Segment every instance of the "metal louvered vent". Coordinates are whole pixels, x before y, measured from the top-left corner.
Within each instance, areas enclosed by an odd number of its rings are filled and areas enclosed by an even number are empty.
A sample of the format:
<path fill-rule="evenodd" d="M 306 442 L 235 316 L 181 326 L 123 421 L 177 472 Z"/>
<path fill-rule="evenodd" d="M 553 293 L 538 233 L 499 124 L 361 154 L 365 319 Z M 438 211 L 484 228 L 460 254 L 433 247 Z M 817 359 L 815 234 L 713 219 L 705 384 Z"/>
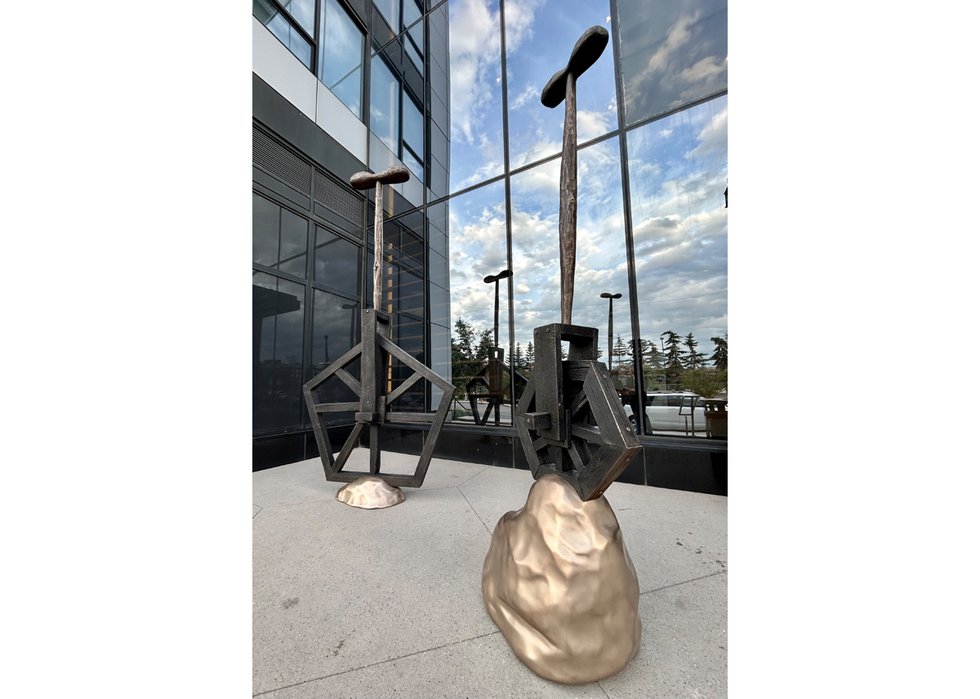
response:
<path fill-rule="evenodd" d="M 290 186 L 304 193 L 309 194 L 310 188 L 311 166 L 279 143 L 253 125 L 253 164 L 261 168 Z"/>
<path fill-rule="evenodd" d="M 362 200 L 339 185 L 323 173 L 317 170 L 314 175 L 314 199 L 354 224 L 361 224 Z"/>

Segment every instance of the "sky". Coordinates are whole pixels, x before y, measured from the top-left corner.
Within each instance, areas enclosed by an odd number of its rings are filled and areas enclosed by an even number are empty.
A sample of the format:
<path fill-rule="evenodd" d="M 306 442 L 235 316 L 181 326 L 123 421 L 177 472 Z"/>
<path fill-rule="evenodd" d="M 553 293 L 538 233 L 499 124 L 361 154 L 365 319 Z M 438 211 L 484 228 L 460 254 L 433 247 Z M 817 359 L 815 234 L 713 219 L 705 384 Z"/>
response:
<path fill-rule="evenodd" d="M 641 337 L 658 341 L 661 332 L 693 333 L 701 352 L 712 353 L 711 338 L 727 334 L 727 101 L 724 96 L 631 130 L 627 137 Z M 540 91 L 553 73 L 565 66 L 572 47 L 588 26 L 601 25 L 612 33 L 608 3 L 534 0 L 505 3 L 509 137 L 511 170 L 561 152 L 564 103 L 551 110 L 540 104 Z M 727 66 L 727 45 L 716 35 L 726 16 L 712 2 L 682 3 L 666 16 L 654 17 L 649 3 L 620 2 L 623 25 L 633 29 L 625 80 L 630 122 L 660 113 L 695 95 L 706 95 L 724 86 L 718 66 Z M 499 3 L 482 0 L 450 0 L 451 146 L 451 192 L 503 173 L 503 143 Z M 628 342 L 631 334 L 619 139 L 609 138 L 579 151 L 577 253 L 572 323 L 599 327 L 600 347 L 606 352 L 609 303 L 600 293 L 623 293 L 614 303 L 614 333 Z M 556 158 L 511 177 L 515 341 L 525 347 L 537 326 L 560 321 L 558 220 L 560 160 Z M 504 183 L 498 181 L 449 200 L 449 241 L 452 323 L 461 317 L 478 329 L 493 328 L 494 286 L 481 280 L 507 267 Z M 597 62 L 576 81 L 578 143 L 603 136 L 618 126 L 611 43 Z M 501 284 L 501 345 L 507 344 L 507 285 Z M 637 32 L 636 25 L 663 26 L 660 31 Z"/>

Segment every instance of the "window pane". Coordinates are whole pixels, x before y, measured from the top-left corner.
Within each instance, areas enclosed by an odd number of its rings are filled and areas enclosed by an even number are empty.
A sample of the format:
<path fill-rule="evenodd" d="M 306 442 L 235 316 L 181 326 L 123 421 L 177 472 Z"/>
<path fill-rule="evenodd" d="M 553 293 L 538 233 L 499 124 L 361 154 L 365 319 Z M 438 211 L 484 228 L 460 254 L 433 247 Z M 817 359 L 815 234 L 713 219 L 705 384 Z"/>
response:
<path fill-rule="evenodd" d="M 398 315 L 394 319 L 394 333 L 398 346 L 419 361 L 425 362 L 424 343 L 425 339 L 423 321 L 406 316 Z M 392 409 L 397 411 L 420 412 L 425 411 L 425 396 L 427 383 L 423 381 L 418 381 L 392 404 Z M 392 358 L 391 375 L 391 388 L 396 389 L 415 372 L 396 358 Z"/>
<path fill-rule="evenodd" d="M 630 348 L 632 334 L 630 321 L 628 279 L 619 151 L 617 140 L 607 140 L 578 152 L 577 245 L 572 323 L 599 328 L 600 360 L 609 365 L 609 300 L 601 297 L 602 293 L 621 293 L 623 298 L 613 301 L 612 353 L 611 372 L 618 389 L 628 391 L 633 383 Z M 558 228 L 560 161 L 554 160 L 517 175 L 512 179 L 512 223 L 515 299 L 515 339 L 526 351 L 535 327 L 560 321 L 560 277 Z"/>
<path fill-rule="evenodd" d="M 253 0 L 253 15 L 269 29 L 307 68 L 311 68 L 312 47 L 272 3 L 267 2 L 267 0 Z"/>
<path fill-rule="evenodd" d="M 401 268 L 398 273 L 398 287 L 396 293 L 398 311 L 411 313 L 422 318 L 424 312 L 424 286 L 421 277 Z"/>
<path fill-rule="evenodd" d="M 253 272 L 253 432 L 297 426 L 302 423 L 301 390 L 303 379 L 303 286 L 260 272 Z"/>
<path fill-rule="evenodd" d="M 415 102 L 406 95 L 403 101 L 403 137 L 405 142 L 411 147 L 415 154 L 421 157 L 424 156 L 424 126 L 422 114 Z"/>
<path fill-rule="evenodd" d="M 275 266 L 278 262 L 279 227 L 280 207 L 265 198 L 253 193 L 253 261 L 268 266 Z"/>
<path fill-rule="evenodd" d="M 318 79 L 356 115 L 360 118 L 361 110 L 361 66 L 364 44 L 364 36 L 347 13 L 339 5 L 336 0 L 320 0 L 321 27 L 319 42 Z"/>
<path fill-rule="evenodd" d="M 393 153 L 398 153 L 399 97 L 400 86 L 380 55 L 374 55 L 371 66 L 371 104 L 370 127 L 377 137 L 386 144 Z"/>
<path fill-rule="evenodd" d="M 360 307 L 357 303 L 325 291 L 315 289 L 313 299 L 312 371 L 314 375 L 338 359 L 359 341 L 360 325 Z M 314 392 L 314 402 L 354 402 L 360 397 L 335 375 L 319 385 Z M 322 427 L 353 422 L 353 411 L 318 414 Z M 359 359 L 346 366 L 345 370 L 358 379 Z"/>
<path fill-rule="evenodd" d="M 630 123 L 672 110 L 727 88 L 727 0 L 686 0 L 682 2 L 650 2 L 646 0 L 619 0 L 618 7 L 626 121 Z"/>
<path fill-rule="evenodd" d="M 493 355 L 495 322 L 501 350 L 506 361 L 510 344 L 508 307 L 509 299 L 509 279 L 485 284 L 484 278 L 507 269 L 506 219 L 503 182 L 498 182 L 449 200 L 450 299 L 452 326 L 452 382 L 456 388 L 455 397 L 462 412 L 454 412 L 455 419 L 473 423 L 465 384 L 485 370 L 489 360 Z M 514 288 L 519 297 L 529 283 L 542 285 L 545 281 L 514 274 Z M 511 424 L 511 397 L 508 391 L 501 413 L 501 422 Z M 495 303 L 499 298 L 499 315 L 495 316 Z M 487 410 L 484 402 L 480 411 Z M 490 424 L 495 423 L 491 412 Z"/>
<path fill-rule="evenodd" d="M 282 5 L 286 10 L 309 35 L 314 35 L 314 0 L 280 0 Z"/>
<path fill-rule="evenodd" d="M 404 0 L 404 27 L 412 27 L 407 31 L 417 44 L 420 50 L 424 47 L 424 22 L 418 22 L 422 15 L 414 0 Z"/>
<path fill-rule="evenodd" d="M 450 192 L 473 185 L 503 172 L 503 145 L 500 50 L 500 14 L 497 0 L 462 0 L 449 3 L 450 99 L 450 129 L 443 131 L 450 136 Z M 444 109 L 438 97 L 433 97 L 432 113 L 434 122 L 441 128 L 439 121 Z"/>
<path fill-rule="evenodd" d="M 566 65 L 573 47 L 586 29 L 594 25 L 602 26 L 611 32 L 609 1 L 583 0 L 567 0 L 559 3 L 517 5 L 509 2 L 506 8 L 509 129 L 510 159 L 513 168 L 561 152 L 565 106 L 564 102 L 550 109 L 541 104 L 540 97 L 545 84 L 555 72 Z M 617 118 L 612 46 L 607 45 L 599 59 L 576 81 L 577 136 L 580 143 L 607 133 L 616 128 Z"/>
<path fill-rule="evenodd" d="M 258 195 L 253 193 L 253 261 L 301 277 L 306 277 L 307 220 Z"/>
<path fill-rule="evenodd" d="M 422 75 L 424 76 L 425 67 L 424 61 L 418 50 L 417 50 L 412 42 L 407 37 L 403 43 L 405 55 L 411 60 Z"/>
<path fill-rule="evenodd" d="M 358 293 L 359 265 L 359 246 L 319 226 L 316 230 L 316 242 L 314 279 L 356 298 Z"/>
<path fill-rule="evenodd" d="M 727 212 L 725 194 L 727 183 L 727 97 L 724 96 L 628 132 L 627 138 L 641 336 L 645 385 L 648 390 L 689 390 L 707 398 L 727 390 Z M 703 411 L 694 415 L 695 436 L 705 436 Z M 664 429 L 684 430 L 682 419 L 672 426 L 664 423 Z"/>
<path fill-rule="evenodd" d="M 403 153 L 403 161 L 410 170 L 414 174 L 423 182 L 425 181 L 424 172 L 424 168 L 421 162 L 409 151 L 406 148 Z"/>
<path fill-rule="evenodd" d="M 400 6 L 401 0 L 374 0 L 374 4 L 389 25 L 396 34 L 400 32 Z"/>
<path fill-rule="evenodd" d="M 278 268 L 282 271 L 306 278 L 306 256 L 308 233 L 308 225 L 307 220 L 283 208 L 281 216 L 280 247 Z"/>

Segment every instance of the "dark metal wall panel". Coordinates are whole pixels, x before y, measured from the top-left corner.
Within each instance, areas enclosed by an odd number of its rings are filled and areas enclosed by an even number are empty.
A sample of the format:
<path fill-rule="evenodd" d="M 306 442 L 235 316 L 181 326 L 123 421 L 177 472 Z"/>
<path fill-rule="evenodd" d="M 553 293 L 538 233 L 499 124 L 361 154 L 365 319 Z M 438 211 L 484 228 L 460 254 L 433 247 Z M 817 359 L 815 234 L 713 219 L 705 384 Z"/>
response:
<path fill-rule="evenodd" d="M 347 181 L 354 173 L 367 169 L 366 164 L 360 161 L 260 78 L 253 73 L 253 117 L 296 148 L 307 155 L 322 168 L 329 171 L 341 181 Z"/>

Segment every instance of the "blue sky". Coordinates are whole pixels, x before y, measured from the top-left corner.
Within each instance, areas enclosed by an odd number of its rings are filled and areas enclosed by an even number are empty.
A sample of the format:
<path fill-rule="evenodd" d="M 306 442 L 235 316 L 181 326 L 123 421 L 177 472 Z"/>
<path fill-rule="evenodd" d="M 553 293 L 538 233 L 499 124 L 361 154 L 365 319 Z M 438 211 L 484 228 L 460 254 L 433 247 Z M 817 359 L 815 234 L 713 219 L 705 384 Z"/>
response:
<path fill-rule="evenodd" d="M 723 97 L 630 131 L 627 138 L 642 337 L 655 340 L 668 328 L 684 335 L 693 331 L 702 351 L 711 353 L 710 337 L 727 334 L 727 216 L 723 193 L 727 184 L 727 98 Z M 540 90 L 553 73 L 565 65 L 572 46 L 586 28 L 596 23 L 612 31 L 607 3 L 535 0 L 506 3 L 509 137 L 512 169 L 560 151 L 564 105 L 551 110 L 540 104 Z M 498 3 L 481 0 L 450 0 L 451 144 L 451 190 L 455 190 L 503 172 Z M 604 351 L 609 301 L 598 297 L 603 291 L 622 293 L 624 298 L 614 302 L 615 334 L 631 337 L 619 144 L 614 137 L 579 151 L 578 245 L 573 323 L 598 327 Z M 558 251 L 559 159 L 511 177 L 515 324 L 515 340 L 525 346 L 536 326 L 560 321 Z M 462 317 L 480 329 L 493 327 L 493 287 L 481 279 L 507 267 L 504 189 L 502 181 L 450 200 L 450 253 L 452 321 Z M 600 59 L 577 82 L 579 144 L 616 129 L 615 79 L 610 44 Z M 697 36 L 696 8 L 675 18 L 680 28 L 661 30 L 662 40 L 647 47 L 650 58 L 636 78 L 649 82 L 660 64 L 676 72 L 684 36 Z M 507 315 L 501 314 L 501 344 L 507 346 Z M 501 285 L 501 306 L 506 309 L 506 286 Z M 703 60 L 700 64 L 716 66 L 721 59 Z"/>

